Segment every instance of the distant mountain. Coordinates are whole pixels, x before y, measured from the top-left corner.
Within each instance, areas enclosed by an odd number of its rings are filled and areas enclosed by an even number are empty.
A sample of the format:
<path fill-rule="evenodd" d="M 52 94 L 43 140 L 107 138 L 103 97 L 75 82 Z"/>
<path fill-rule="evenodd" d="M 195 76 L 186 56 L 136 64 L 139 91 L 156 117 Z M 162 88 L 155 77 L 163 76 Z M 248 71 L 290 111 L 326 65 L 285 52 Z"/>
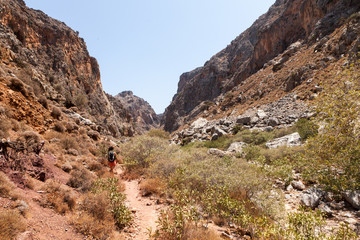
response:
<path fill-rule="evenodd" d="M 120 93 L 112 98 L 109 98 L 113 104 L 116 112 L 116 107 L 119 102 L 125 109 L 125 110 L 129 112 L 132 117 L 133 121 L 135 125 L 135 129 L 138 133 L 142 133 L 149 130 L 153 128 L 160 128 L 160 121 L 161 117 L 155 113 L 153 109 L 150 104 L 143 99 L 134 95 L 132 91 L 125 91 Z"/>
<path fill-rule="evenodd" d="M 177 92 L 164 114 L 163 123 L 165 130 L 172 132 L 186 124 L 192 122 L 200 116 L 208 118 L 217 118 L 241 113 L 251 106 L 272 102 L 277 100 L 288 93 L 293 92 L 311 97 L 307 92 L 313 88 L 319 81 L 320 77 L 314 77 L 321 72 L 326 73 L 326 68 L 330 65 L 339 64 L 343 55 L 356 51 L 358 45 L 359 19 L 355 13 L 360 10 L 360 1 L 344 0 L 277 0 L 267 13 L 261 16 L 251 27 L 241 34 L 224 49 L 214 56 L 201 67 L 181 75 Z"/>

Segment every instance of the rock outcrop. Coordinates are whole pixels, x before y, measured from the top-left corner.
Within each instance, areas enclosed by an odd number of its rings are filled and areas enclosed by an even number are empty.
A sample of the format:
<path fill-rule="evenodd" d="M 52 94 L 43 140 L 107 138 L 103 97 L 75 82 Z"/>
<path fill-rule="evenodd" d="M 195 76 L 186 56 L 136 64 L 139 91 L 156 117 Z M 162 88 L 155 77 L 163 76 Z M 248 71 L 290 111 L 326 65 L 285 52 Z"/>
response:
<path fill-rule="evenodd" d="M 290 1 L 286 0 L 277 0 L 267 13 L 261 16 L 253 25 L 234 40 L 223 50 L 214 56 L 201 67 L 181 75 L 177 91 L 171 103 L 165 111 L 163 123 L 165 130 L 172 132 L 201 115 L 209 117 L 231 112 L 235 106 L 241 105 L 242 111 L 257 102 L 261 103 L 261 99 L 271 102 L 291 91 L 301 84 L 307 84 L 307 89 L 314 88 L 312 81 L 313 74 L 316 70 L 325 68 L 331 63 L 338 60 L 344 54 L 355 49 L 358 37 L 357 33 L 343 23 L 347 19 L 360 9 L 360 2 L 348 0 L 309 0 L 305 1 L 299 0 Z M 344 25 L 343 33 L 332 35 L 334 31 Z M 321 56 L 319 52 L 327 52 Z M 304 53 L 300 57 L 299 52 Z"/>
<path fill-rule="evenodd" d="M 8 78 L 12 77 L 17 79 L 26 86 L 30 86 L 29 92 L 35 95 L 35 99 L 45 96 L 47 100 L 55 105 L 63 106 L 67 108 L 76 107 L 79 111 L 85 111 L 90 113 L 91 120 L 101 127 L 101 131 L 115 136 L 126 135 L 131 135 L 132 129 L 131 119 L 128 118 L 125 109 L 115 112 L 104 92 L 101 84 L 99 67 L 96 59 L 90 56 L 87 50 L 85 41 L 79 37 L 79 33 L 72 30 L 63 23 L 52 18 L 40 11 L 28 8 L 22 0 L 2 0 L 0 7 L 0 77 Z"/>
<path fill-rule="evenodd" d="M 120 93 L 113 97 L 109 97 L 110 100 L 114 107 L 116 112 L 118 112 L 117 107 L 119 105 L 125 109 L 131 116 L 135 125 L 135 132 L 142 133 L 149 130 L 153 128 L 160 128 L 160 119 L 153 109 L 150 104 L 143 99 L 134 95 L 132 91 L 125 91 Z"/>

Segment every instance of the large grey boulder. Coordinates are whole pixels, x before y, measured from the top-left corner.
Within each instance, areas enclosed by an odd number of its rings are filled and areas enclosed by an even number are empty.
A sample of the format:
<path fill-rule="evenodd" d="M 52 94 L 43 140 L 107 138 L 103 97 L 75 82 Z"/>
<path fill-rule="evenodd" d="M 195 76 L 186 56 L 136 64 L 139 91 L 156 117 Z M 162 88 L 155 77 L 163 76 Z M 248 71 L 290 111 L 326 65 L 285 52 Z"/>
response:
<path fill-rule="evenodd" d="M 199 118 L 191 124 L 191 128 L 195 129 L 199 129 L 203 128 L 208 124 L 208 120 L 205 119 L 200 117 L 201 118 Z"/>
<path fill-rule="evenodd" d="M 360 191 L 346 191 L 342 193 L 342 195 L 347 202 L 351 204 L 352 207 L 358 210 L 360 210 Z"/>
<path fill-rule="evenodd" d="M 312 208 L 310 209 L 315 209 L 319 204 L 321 200 L 325 193 L 321 190 L 315 188 L 311 188 L 306 190 L 301 194 L 301 200 L 302 204 L 306 206 Z"/>
<path fill-rule="evenodd" d="M 295 133 L 278 138 L 272 140 L 266 143 L 266 146 L 271 149 L 276 148 L 283 146 L 293 147 L 294 146 L 298 146 L 302 145 L 301 138 L 299 134 L 300 133 L 295 132 Z"/>
<path fill-rule="evenodd" d="M 257 114 L 258 118 L 263 119 L 267 117 L 267 115 L 265 111 L 260 109 L 257 111 Z"/>

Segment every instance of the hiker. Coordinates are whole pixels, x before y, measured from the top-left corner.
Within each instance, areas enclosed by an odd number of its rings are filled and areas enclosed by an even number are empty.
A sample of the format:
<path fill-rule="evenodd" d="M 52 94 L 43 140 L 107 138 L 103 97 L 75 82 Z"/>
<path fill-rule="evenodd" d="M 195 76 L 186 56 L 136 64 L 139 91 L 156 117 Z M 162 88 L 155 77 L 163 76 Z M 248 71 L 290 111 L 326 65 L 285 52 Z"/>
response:
<path fill-rule="evenodd" d="M 115 152 L 114 151 L 114 146 L 113 148 L 112 146 L 108 148 L 108 161 L 110 169 L 110 172 L 113 172 L 114 167 L 115 169 L 117 157 Z"/>

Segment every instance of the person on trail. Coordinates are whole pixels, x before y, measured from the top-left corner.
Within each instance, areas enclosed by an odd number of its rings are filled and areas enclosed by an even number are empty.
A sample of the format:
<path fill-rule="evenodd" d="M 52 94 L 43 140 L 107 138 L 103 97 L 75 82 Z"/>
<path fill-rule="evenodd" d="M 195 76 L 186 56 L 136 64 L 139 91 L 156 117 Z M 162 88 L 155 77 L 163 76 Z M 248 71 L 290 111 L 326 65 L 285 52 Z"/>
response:
<path fill-rule="evenodd" d="M 114 167 L 115 169 L 117 157 L 115 151 L 114 152 L 114 147 L 109 147 L 108 150 L 108 161 L 110 169 L 110 172 L 113 172 Z"/>

